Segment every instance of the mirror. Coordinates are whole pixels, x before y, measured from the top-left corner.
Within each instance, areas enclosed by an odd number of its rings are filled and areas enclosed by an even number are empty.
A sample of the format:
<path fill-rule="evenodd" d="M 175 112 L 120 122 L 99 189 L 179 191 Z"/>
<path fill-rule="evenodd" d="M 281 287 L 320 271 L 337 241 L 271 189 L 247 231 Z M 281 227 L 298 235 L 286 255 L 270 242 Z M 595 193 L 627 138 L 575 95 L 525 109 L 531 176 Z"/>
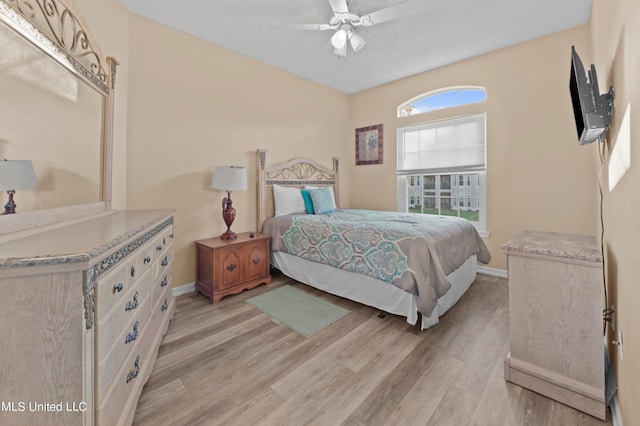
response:
<path fill-rule="evenodd" d="M 77 15 L 58 0 L 35 0 L 28 2 L 13 0 L 0 0 L 0 160 L 31 160 L 38 180 L 38 186 L 30 189 L 17 190 L 15 196 L 17 214 L 0 216 L 0 235 L 3 222 L 21 222 L 33 213 L 86 205 L 98 206 L 91 209 L 108 209 L 110 204 L 110 156 L 112 107 L 113 103 L 111 85 L 103 63 L 111 67 L 109 75 L 115 72 L 115 60 L 104 60 Z M 0 200 L 4 205 L 8 195 L 3 191 Z"/>

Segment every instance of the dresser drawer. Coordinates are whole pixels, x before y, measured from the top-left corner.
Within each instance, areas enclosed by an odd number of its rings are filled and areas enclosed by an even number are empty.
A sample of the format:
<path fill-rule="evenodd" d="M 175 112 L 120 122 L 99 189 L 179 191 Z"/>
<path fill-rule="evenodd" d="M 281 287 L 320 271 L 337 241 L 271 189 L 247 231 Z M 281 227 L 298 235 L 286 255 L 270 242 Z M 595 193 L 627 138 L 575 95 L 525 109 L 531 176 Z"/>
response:
<path fill-rule="evenodd" d="M 101 402 L 105 396 L 114 379 L 114 372 L 120 369 L 124 361 L 148 329 L 147 325 L 151 314 L 152 302 L 151 297 L 147 297 L 142 300 L 130 322 L 120 329 L 119 335 L 114 327 L 106 332 L 110 334 L 118 334 L 112 341 L 108 337 L 104 337 L 105 333 L 98 332 L 98 343 L 96 355 L 99 368 L 96 387 L 97 395 L 97 401 Z M 106 324 L 99 324 L 99 330 L 110 327 Z"/>
<path fill-rule="evenodd" d="M 151 327 L 147 327 L 147 332 L 143 332 L 141 337 L 130 352 L 118 371 L 114 376 L 113 383 L 98 405 L 98 425 L 118 425 L 123 424 L 126 419 L 120 417 L 130 413 L 135 409 L 135 405 L 145 379 L 144 375 L 154 366 L 150 365 L 155 355 L 155 351 L 151 351 L 155 333 L 148 331 L 155 328 Z"/>
<path fill-rule="evenodd" d="M 174 258 L 174 252 L 170 244 L 161 254 L 151 266 L 152 272 L 152 276 L 154 281 L 164 274 L 166 270 L 170 268 Z"/>
<path fill-rule="evenodd" d="M 146 321 L 146 317 L 144 317 L 144 303 L 150 295 L 150 272 L 146 271 L 139 279 L 134 287 L 129 290 L 115 307 L 106 315 L 99 317 L 96 330 L 96 344 L 97 354 L 101 354 L 105 355 L 111 351 L 113 346 L 118 342 L 120 337 L 128 326 L 133 323 L 136 319 Z M 148 317 L 148 308 L 146 314 Z"/>
<path fill-rule="evenodd" d="M 126 279 L 127 265 L 123 264 L 110 272 L 96 282 L 96 314 L 97 318 L 105 316 L 115 304 L 119 303 L 128 294 L 132 284 Z"/>
<path fill-rule="evenodd" d="M 156 280 L 152 285 L 152 289 L 151 290 L 152 294 L 152 298 L 153 304 L 157 304 L 162 294 L 167 290 L 172 290 L 172 284 L 171 286 L 172 278 L 172 263 L 169 263 L 163 270 Z"/>

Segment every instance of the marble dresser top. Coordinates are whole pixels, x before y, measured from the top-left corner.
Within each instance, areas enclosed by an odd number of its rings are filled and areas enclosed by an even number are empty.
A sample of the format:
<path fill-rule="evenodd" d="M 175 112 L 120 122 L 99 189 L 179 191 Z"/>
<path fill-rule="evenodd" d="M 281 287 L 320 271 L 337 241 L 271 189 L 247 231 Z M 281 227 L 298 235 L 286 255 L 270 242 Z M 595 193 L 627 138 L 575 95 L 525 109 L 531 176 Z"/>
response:
<path fill-rule="evenodd" d="M 85 263 L 97 258 L 130 239 L 137 236 L 150 225 L 159 221 L 169 220 L 173 214 L 173 210 L 140 210 L 118 211 L 113 210 L 106 214 L 97 215 L 68 225 L 64 225 L 48 230 L 0 244 L 0 272 L 6 269 L 21 267 L 53 265 L 75 263 Z"/>
<path fill-rule="evenodd" d="M 603 258 L 595 236 L 533 231 L 526 230 L 521 232 L 512 239 L 503 245 L 501 248 L 509 253 L 514 252 L 528 253 L 545 256 L 566 258 L 590 262 L 602 263 Z"/>

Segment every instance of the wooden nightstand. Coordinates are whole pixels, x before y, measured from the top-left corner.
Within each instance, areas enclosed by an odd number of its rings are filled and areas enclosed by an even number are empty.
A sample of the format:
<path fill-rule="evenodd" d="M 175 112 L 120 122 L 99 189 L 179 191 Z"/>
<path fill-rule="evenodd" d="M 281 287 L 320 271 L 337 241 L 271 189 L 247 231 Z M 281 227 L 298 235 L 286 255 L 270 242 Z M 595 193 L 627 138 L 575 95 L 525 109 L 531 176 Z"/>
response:
<path fill-rule="evenodd" d="M 217 237 L 196 241 L 197 251 L 197 274 L 196 289 L 202 294 L 210 298 L 214 304 L 225 296 L 239 293 L 244 290 L 253 288 L 263 283 L 271 283 L 270 266 L 270 237 L 257 232 L 252 238 L 249 232 L 238 234 L 236 239 L 226 240 Z"/>

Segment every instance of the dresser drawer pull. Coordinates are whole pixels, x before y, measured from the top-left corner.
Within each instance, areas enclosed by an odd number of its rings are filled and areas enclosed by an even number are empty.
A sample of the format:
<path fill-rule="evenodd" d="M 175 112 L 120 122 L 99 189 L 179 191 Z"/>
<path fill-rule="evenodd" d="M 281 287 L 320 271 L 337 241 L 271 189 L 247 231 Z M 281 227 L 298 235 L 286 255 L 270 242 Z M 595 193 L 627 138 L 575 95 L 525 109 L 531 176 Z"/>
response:
<path fill-rule="evenodd" d="M 169 262 L 168 263 L 168 258 L 166 255 L 163 260 L 161 262 L 161 266 L 167 266 Z"/>
<path fill-rule="evenodd" d="M 130 272 L 131 277 L 134 277 L 135 275 L 135 268 L 136 267 L 132 266 Z"/>
<path fill-rule="evenodd" d="M 254 258 L 252 261 L 253 263 L 257 265 L 258 264 L 260 263 L 261 259 L 259 258 Z"/>
<path fill-rule="evenodd" d="M 156 251 L 160 252 L 160 250 L 161 252 L 163 247 L 162 245 L 158 245 L 157 247 L 156 245 Z"/>
<path fill-rule="evenodd" d="M 139 365 L 139 361 L 140 357 L 139 354 L 136 358 L 134 365 L 134 369 L 129 372 L 127 376 L 126 383 L 128 383 L 133 380 L 138 376 L 140 370 Z"/>
<path fill-rule="evenodd" d="M 139 293 L 136 291 L 133 297 L 133 299 L 132 301 L 128 301 L 125 307 L 125 311 L 128 311 L 133 310 L 137 308 L 139 303 L 138 301 L 138 297 Z"/>
<path fill-rule="evenodd" d="M 146 264 L 150 263 L 151 261 L 151 260 L 150 256 L 146 256 L 148 257 L 145 257 L 143 263 Z"/>
<path fill-rule="evenodd" d="M 138 322 L 137 320 L 134 324 L 132 332 L 128 333 L 125 339 L 125 344 L 127 344 L 136 340 L 138 336 Z"/>
<path fill-rule="evenodd" d="M 165 275 L 163 279 L 160 284 L 161 287 L 165 287 L 168 283 L 168 277 Z"/>
<path fill-rule="evenodd" d="M 233 271 L 236 267 L 236 264 L 230 264 L 225 268 L 229 271 Z"/>
<path fill-rule="evenodd" d="M 168 308 L 168 301 L 166 297 L 163 304 L 161 307 L 161 312 L 163 312 L 167 310 Z"/>
<path fill-rule="evenodd" d="M 122 291 L 124 287 L 122 283 L 118 283 L 118 284 L 114 286 L 113 291 L 114 295 L 116 292 L 120 292 Z"/>

